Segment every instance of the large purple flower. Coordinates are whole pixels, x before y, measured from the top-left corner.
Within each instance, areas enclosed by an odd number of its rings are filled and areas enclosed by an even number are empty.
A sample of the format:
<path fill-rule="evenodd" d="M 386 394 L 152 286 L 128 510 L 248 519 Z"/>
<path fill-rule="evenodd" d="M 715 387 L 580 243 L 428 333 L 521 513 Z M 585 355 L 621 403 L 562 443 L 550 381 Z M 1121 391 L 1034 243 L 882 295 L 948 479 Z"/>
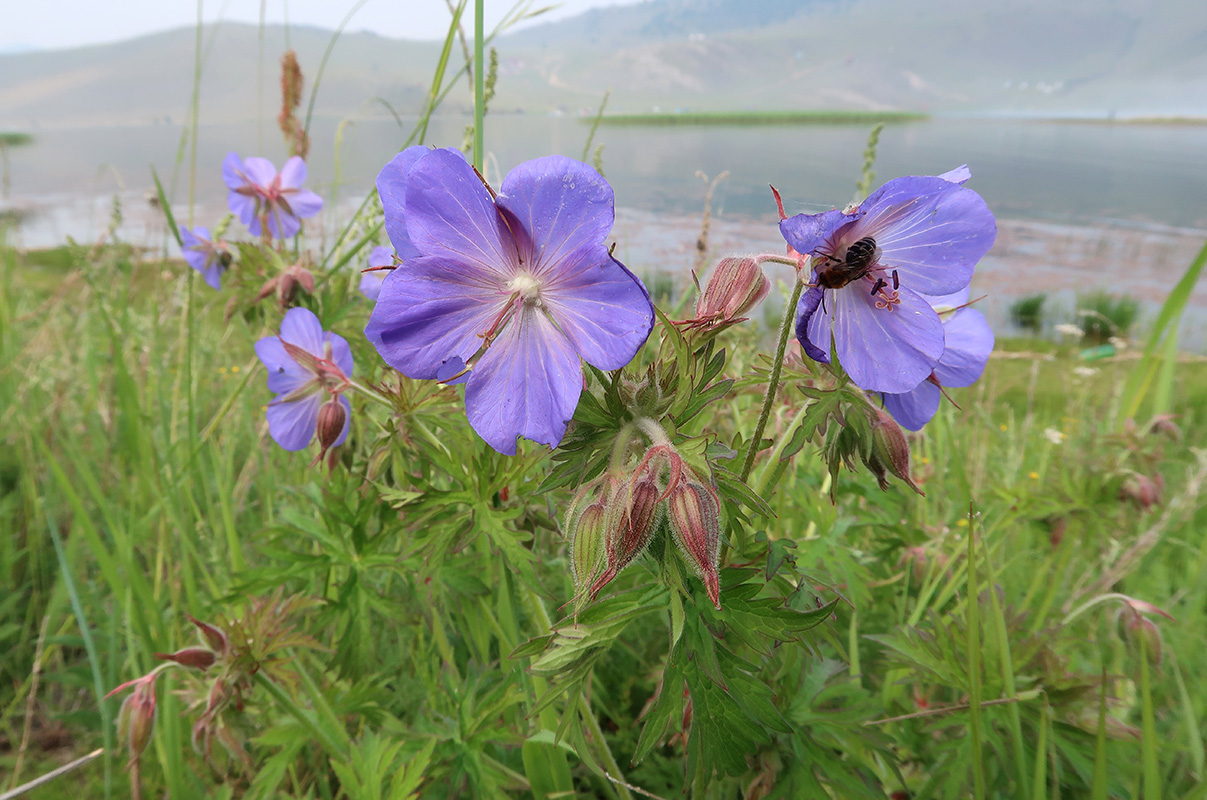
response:
<path fill-rule="evenodd" d="M 403 264 L 388 274 L 365 332 L 387 362 L 411 378 L 466 382 L 467 417 L 476 432 L 500 453 L 515 454 L 518 435 L 553 447 L 560 443 L 584 385 L 580 357 L 601 370 L 625 367 L 647 339 L 653 323 L 653 308 L 643 284 L 610 254 L 604 242 L 614 220 L 613 190 L 595 170 L 569 158 L 553 156 L 523 163 L 508 174 L 495 198 L 457 150 L 412 147 L 399 154 L 379 175 L 377 184 L 385 212 L 385 226 Z"/>
<path fill-rule="evenodd" d="M 232 151 L 223 162 L 223 179 L 229 189 L 228 204 L 230 211 L 236 214 L 253 235 L 261 236 L 266 228 L 273 237 L 288 238 L 297 234 L 301 228 L 300 218 L 308 218 L 318 213 L 322 207 L 322 199 L 312 191 L 301 187 L 307 176 L 306 163 L 296 155 L 287 160 L 279 173 L 269 159 L 257 157 L 242 159 Z"/>
<path fill-rule="evenodd" d="M 358 289 L 368 300 L 376 302 L 380 295 L 384 279 L 389 270 L 378 270 L 363 272 Z M 368 257 L 368 268 L 391 266 L 394 262 L 393 252 L 391 248 L 382 246 L 373 247 Z"/>
<path fill-rule="evenodd" d="M 883 394 L 885 409 L 904 427 L 910 430 L 920 430 L 937 412 L 941 399 L 941 387 L 967 387 L 980 378 L 995 344 L 995 337 L 985 318 L 979 311 L 966 306 L 969 294 L 966 290 L 950 296 L 929 299 L 942 318 L 945 341 L 945 350 L 930 376 L 909 392 L 894 394 Z"/>
<path fill-rule="evenodd" d="M 202 275 L 207 284 L 216 290 L 220 289 L 220 277 L 231 262 L 231 255 L 225 244 L 219 241 L 212 240 L 210 231 L 202 226 L 196 226 L 192 230 L 181 225 L 180 230 L 182 254 L 187 264 Z"/>
<path fill-rule="evenodd" d="M 938 177 L 906 177 L 889 181 L 855 208 L 812 215 L 801 214 L 781 221 L 780 230 L 795 252 L 812 259 L 813 284 L 800 299 L 797 312 L 797 336 L 807 356 L 828 364 L 832 338 L 841 366 L 858 386 L 867 390 L 894 393 L 909 392 L 930 374 L 944 352 L 943 324 L 923 295 L 945 295 L 968 286 L 975 264 L 991 248 L 997 232 L 994 217 L 978 194 L 961 186 L 971 175 L 965 166 Z"/>
<path fill-rule="evenodd" d="M 341 393 L 347 388 L 354 368 L 349 345 L 343 337 L 323 330 L 318 318 L 308 309 L 298 307 L 289 310 L 282 321 L 279 335 L 262 338 L 255 345 L 255 350 L 268 372 L 268 388 L 277 395 L 268 406 L 267 413 L 270 435 L 284 450 L 295 451 L 304 449 L 314 437 L 320 422 L 320 411 L 323 406 L 343 406 L 342 426 L 330 441 L 323 441 L 324 449 L 342 444 L 347 437 L 350 421 L 350 403 Z M 338 419 L 338 411 L 334 415 L 324 413 L 324 420 Z"/>

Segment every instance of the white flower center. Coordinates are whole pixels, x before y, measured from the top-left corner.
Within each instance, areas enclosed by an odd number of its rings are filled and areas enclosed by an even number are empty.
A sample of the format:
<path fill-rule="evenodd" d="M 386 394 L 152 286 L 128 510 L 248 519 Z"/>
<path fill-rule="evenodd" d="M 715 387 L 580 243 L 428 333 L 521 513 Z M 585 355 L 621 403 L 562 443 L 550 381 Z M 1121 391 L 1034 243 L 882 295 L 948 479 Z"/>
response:
<path fill-rule="evenodd" d="M 527 273 L 519 273 L 509 281 L 508 286 L 509 290 L 518 294 L 524 304 L 530 306 L 541 306 L 540 297 L 541 281 Z"/>

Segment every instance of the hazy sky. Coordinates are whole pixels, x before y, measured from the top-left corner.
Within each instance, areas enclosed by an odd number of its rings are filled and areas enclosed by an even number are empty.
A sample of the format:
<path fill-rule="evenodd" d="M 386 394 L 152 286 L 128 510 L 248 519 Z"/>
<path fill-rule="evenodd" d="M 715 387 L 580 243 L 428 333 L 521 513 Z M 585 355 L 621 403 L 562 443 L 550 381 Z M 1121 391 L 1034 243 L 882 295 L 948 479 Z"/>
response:
<path fill-rule="evenodd" d="M 35 0 L 0 0 L 0 52 L 32 48 L 63 48 L 117 41 L 171 28 L 195 24 L 198 4 L 187 0 Z M 368 0 L 348 24 L 347 31 L 368 30 L 393 38 L 431 39 L 443 38 L 450 15 L 445 0 Z M 291 22 L 334 29 L 355 5 L 357 0 L 266 0 L 266 20 L 271 23 Z M 202 0 L 202 18 L 207 22 L 222 20 L 259 23 L 261 0 Z M 541 21 L 567 17 L 597 6 L 633 3 L 639 0 L 561 0 L 557 8 L 537 18 Z M 486 25 L 488 32 L 513 6 L 511 0 L 485 0 Z M 553 5 L 557 0 L 533 0 L 531 9 Z M 464 18 L 468 30 L 472 32 L 472 1 Z"/>

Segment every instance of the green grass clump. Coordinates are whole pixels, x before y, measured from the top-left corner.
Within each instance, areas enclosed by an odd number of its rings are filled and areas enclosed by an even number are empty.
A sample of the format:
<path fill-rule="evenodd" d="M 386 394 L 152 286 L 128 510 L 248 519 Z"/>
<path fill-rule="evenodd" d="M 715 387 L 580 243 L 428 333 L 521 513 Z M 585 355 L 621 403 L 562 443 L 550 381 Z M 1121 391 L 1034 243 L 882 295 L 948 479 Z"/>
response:
<path fill-rule="evenodd" d="M 1087 340 L 1096 343 L 1104 342 L 1113 337 L 1127 338 L 1139 316 L 1140 306 L 1136 299 L 1129 297 L 1117 297 L 1101 292 L 1077 298 L 1077 312 L 1078 322 Z"/>

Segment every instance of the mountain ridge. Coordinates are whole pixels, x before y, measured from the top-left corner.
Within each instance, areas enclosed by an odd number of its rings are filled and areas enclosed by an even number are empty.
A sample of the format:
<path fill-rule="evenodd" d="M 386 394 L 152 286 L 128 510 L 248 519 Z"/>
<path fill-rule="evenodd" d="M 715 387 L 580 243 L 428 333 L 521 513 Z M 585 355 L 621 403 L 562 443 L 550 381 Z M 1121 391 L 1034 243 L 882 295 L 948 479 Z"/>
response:
<path fill-rule="evenodd" d="M 1194 0 L 1070 0 L 1057 9 L 1038 1 L 921 0 L 906 7 L 888 0 L 771 0 L 756 5 L 733 0 L 648 0 L 632 5 L 598 8 L 568 19 L 541 24 L 499 37 L 500 72 L 492 113 L 590 113 L 610 88 L 610 110 L 897 109 L 959 114 L 1175 116 L 1207 114 L 1207 5 Z M 19 129 L 163 124 L 184 119 L 192 91 L 194 28 L 182 28 L 112 44 L 65 50 L 0 54 L 0 126 Z M 332 34 L 319 28 L 268 26 L 264 32 L 264 64 L 259 67 L 259 30 L 253 25 L 222 23 L 204 28 L 206 60 L 200 89 L 204 123 L 276 116 L 278 59 L 287 39 L 297 53 L 309 86 Z M 382 100 L 402 115 L 418 113 L 427 93 L 441 43 L 389 38 L 365 31 L 344 32 L 334 48 L 317 96 L 315 114 L 331 118 L 386 116 Z M 471 104 L 467 81 L 445 103 L 445 113 L 468 113 Z"/>

